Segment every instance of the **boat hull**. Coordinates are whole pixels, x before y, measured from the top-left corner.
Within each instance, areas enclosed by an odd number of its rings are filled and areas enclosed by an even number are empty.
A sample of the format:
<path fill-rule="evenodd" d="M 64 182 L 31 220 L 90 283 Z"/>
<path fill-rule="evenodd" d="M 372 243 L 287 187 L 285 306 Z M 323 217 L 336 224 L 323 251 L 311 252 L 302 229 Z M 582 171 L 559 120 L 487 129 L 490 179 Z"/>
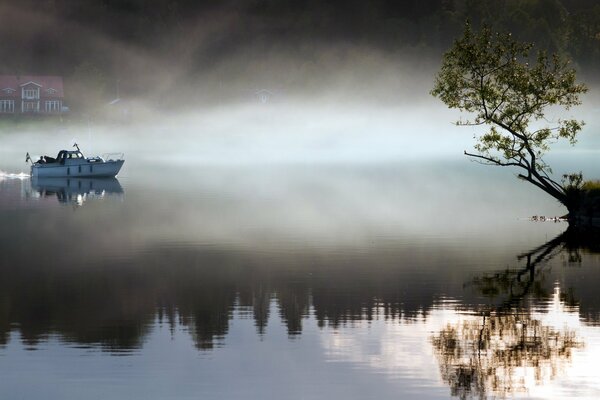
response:
<path fill-rule="evenodd" d="M 34 164 L 31 168 L 31 176 L 36 177 L 115 177 L 120 170 L 125 160 L 110 160 L 112 161 L 97 162 L 91 163 L 87 162 L 78 164 L 61 165 L 57 163 L 47 164 Z"/>

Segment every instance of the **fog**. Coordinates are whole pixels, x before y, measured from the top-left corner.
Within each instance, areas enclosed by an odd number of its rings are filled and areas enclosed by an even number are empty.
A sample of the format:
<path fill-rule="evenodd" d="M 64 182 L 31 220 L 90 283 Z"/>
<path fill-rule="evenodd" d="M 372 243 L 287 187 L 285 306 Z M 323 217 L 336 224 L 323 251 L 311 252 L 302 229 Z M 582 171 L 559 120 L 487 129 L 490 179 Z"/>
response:
<path fill-rule="evenodd" d="M 396 101 L 381 104 L 371 98 L 346 96 L 343 101 L 336 101 L 328 94 L 317 93 L 310 99 L 298 94 L 264 104 L 252 99 L 167 111 L 154 108 L 141 98 L 137 99 L 141 111 L 125 121 L 96 117 L 41 121 L 19 121 L 3 127 L 0 136 L 0 170 L 7 174 L 27 173 L 26 151 L 34 158 L 43 154 L 54 156 L 61 149 L 70 149 L 76 141 L 86 156 L 124 151 L 126 162 L 118 177 L 125 190 L 125 200 L 136 203 L 119 218 L 130 221 L 133 230 L 151 242 L 170 235 L 206 242 L 267 243 L 275 238 L 287 237 L 332 240 L 352 245 L 367 241 L 370 235 L 395 235 L 401 232 L 425 236 L 433 234 L 475 237 L 491 228 L 481 220 L 493 217 L 495 227 L 534 215 L 560 216 L 566 213 L 557 202 L 532 186 L 516 179 L 515 170 L 485 166 L 469 161 L 462 151 L 472 149 L 479 128 L 456 126 L 452 124 L 461 114 L 449 109 L 428 94 L 431 76 L 426 73 L 417 79 L 421 91 L 398 91 Z M 597 125 L 593 87 L 582 106 L 566 113 L 587 121 L 575 148 L 563 143 L 556 144 L 546 157 L 558 180 L 563 173 L 581 171 L 587 179 L 598 179 L 600 174 L 596 159 L 600 143 L 595 134 Z M 144 225 L 136 226 L 139 215 L 152 215 L 159 230 L 146 230 Z M 215 203 L 202 203 L 205 198 L 218 199 Z M 203 220 L 201 230 L 196 224 L 198 219 Z M 188 202 L 181 196 L 190 192 Z"/>
<path fill-rule="evenodd" d="M 173 2 L 169 1 L 91 2 L 84 4 L 68 0 L 39 3 L 31 0 L 18 2 L 0 1 L 0 71 L 4 74 L 60 75 L 65 79 L 65 102 L 71 111 L 59 121 L 6 123 L 0 126 L 0 170 L 15 167 L 18 153 L 53 154 L 77 141 L 84 152 L 125 151 L 129 160 L 165 161 L 171 165 L 257 163 L 373 162 L 439 158 L 455 159 L 472 147 L 477 128 L 459 128 L 450 124 L 462 117 L 429 95 L 443 53 L 452 41 L 452 35 L 436 41 L 419 31 L 418 18 L 435 13 L 436 5 L 416 6 L 410 2 L 400 6 L 342 4 L 302 6 L 251 1 L 233 2 Z M 583 98 L 584 106 L 564 113 L 548 113 L 548 121 L 573 115 L 587 122 L 575 151 L 595 152 L 600 144 L 593 133 L 599 129 L 595 116 L 600 105 L 595 83 L 590 81 L 591 91 Z M 404 35 L 381 26 L 390 15 L 414 16 L 414 21 L 394 21 Z M 559 143 L 554 153 L 573 154 L 569 146 Z M 261 89 L 270 94 L 263 105 L 257 95 Z M 422 41 L 406 40 L 418 33 Z"/>
<path fill-rule="evenodd" d="M 71 148 L 76 141 L 86 156 L 117 151 L 126 153 L 128 161 L 122 172 L 123 176 L 140 161 L 149 162 L 151 167 L 164 163 L 184 169 L 202 165 L 349 163 L 371 163 L 446 160 L 454 162 L 464 160 L 463 150 L 471 150 L 475 142 L 472 136 L 482 132 L 482 128 L 458 127 L 452 124 L 460 115 L 417 93 L 417 104 L 406 104 L 402 101 L 383 105 L 371 104 L 368 99 L 358 99 L 342 104 L 317 98 L 307 101 L 296 99 L 278 103 L 256 104 L 251 102 L 227 104 L 179 112 L 175 110 L 166 112 L 155 109 L 140 117 L 133 117 L 125 123 L 92 119 L 53 121 L 21 121 L 12 125 L 4 124 L 0 138 L 0 170 L 16 173 L 29 169 L 22 161 L 27 151 L 33 156 L 54 155 L 62 148 Z M 595 133 L 599 129 L 594 105 L 581 107 L 571 114 L 586 121 L 586 125 L 579 136 L 579 142 L 573 147 L 564 142 L 557 143 L 548 154 L 548 161 L 559 156 L 557 175 L 573 170 L 581 170 L 592 179 L 596 179 L 597 171 L 586 162 L 581 165 L 582 157 L 592 157 L 600 147 L 600 141 Z M 428 89 L 424 80 L 423 88 Z"/>
<path fill-rule="evenodd" d="M 442 232 L 480 232 L 489 228 L 479 222 L 492 214 L 497 221 L 517 219 L 539 214 L 562 215 L 566 211 L 540 191 L 516 179 L 514 170 L 487 167 L 468 161 L 462 151 L 471 149 L 482 128 L 454 126 L 462 116 L 429 95 L 443 50 L 420 43 L 395 47 L 348 34 L 335 36 L 342 28 L 295 35 L 284 32 L 285 22 L 227 4 L 188 14 L 165 14 L 163 24 L 138 26 L 141 17 L 134 12 L 106 13 L 106 6 L 90 5 L 75 11 L 64 1 L 36 9 L 28 2 L 18 5 L 3 2 L 0 7 L 5 23 L 0 28 L 4 56 L 0 66 L 5 74 L 55 74 L 63 76 L 69 113 L 56 119 L 6 119 L 0 126 L 0 168 L 4 178 L 28 172 L 24 153 L 53 155 L 78 143 L 86 157 L 107 152 L 124 152 L 126 161 L 119 176 L 128 198 L 135 196 L 139 206 L 151 209 L 156 223 L 183 235 L 208 235 L 213 242 L 237 236 L 252 242 L 255 228 L 271 238 L 288 234 L 305 237 L 334 237 L 352 243 L 369 240 L 365 225 L 379 233 L 403 229 L 429 236 L 436 228 Z M 549 110 L 547 122 L 571 116 L 587 121 L 575 148 L 558 142 L 546 157 L 559 181 L 563 173 L 582 171 L 587 179 L 600 179 L 595 159 L 600 148 L 598 112 L 600 105 L 597 86 L 590 81 L 590 91 L 583 99 L 583 106 L 567 111 Z M 186 190 L 230 202 L 228 207 L 201 209 L 192 201 L 182 204 L 181 196 Z M 201 215 L 207 229 L 199 232 L 188 215 Z M 261 89 L 269 92 L 268 99 L 256 95 Z M 257 215 L 261 215 L 259 228 L 253 226 Z M 254 227 L 240 233 L 240 224 Z M 131 224 L 138 214 L 129 209 Z M 176 213 L 170 205 L 179 204 Z"/>

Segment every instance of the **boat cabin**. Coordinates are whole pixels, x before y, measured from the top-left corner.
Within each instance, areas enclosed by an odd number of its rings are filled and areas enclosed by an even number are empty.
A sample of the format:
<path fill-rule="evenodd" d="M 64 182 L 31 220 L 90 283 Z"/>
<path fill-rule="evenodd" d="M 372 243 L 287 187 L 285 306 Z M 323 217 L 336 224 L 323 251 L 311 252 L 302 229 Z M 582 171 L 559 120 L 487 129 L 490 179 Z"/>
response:
<path fill-rule="evenodd" d="M 49 156 L 43 156 L 36 162 L 39 164 L 49 164 L 58 163 L 62 165 L 74 163 L 80 163 L 86 160 L 83 155 L 80 151 L 76 151 L 60 150 L 56 158 L 53 158 Z"/>
<path fill-rule="evenodd" d="M 83 154 L 79 151 L 73 151 L 61 150 L 58 154 L 56 158 L 57 161 L 61 164 L 70 163 L 70 161 L 78 160 L 80 161 L 84 159 L 84 158 Z"/>

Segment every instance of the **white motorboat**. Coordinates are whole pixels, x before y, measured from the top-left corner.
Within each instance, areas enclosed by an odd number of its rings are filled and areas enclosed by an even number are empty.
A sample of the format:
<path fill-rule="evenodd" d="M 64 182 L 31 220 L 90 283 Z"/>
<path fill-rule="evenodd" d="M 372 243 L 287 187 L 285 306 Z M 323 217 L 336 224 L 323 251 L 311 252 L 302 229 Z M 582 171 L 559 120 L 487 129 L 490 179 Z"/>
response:
<path fill-rule="evenodd" d="M 76 150 L 60 150 L 56 158 L 48 156 L 42 156 L 36 162 L 32 162 L 31 169 L 31 177 L 115 177 L 120 170 L 124 162 L 124 158 L 122 153 L 117 153 L 107 154 L 102 157 L 98 156 L 94 157 L 84 157 L 77 144 L 73 144 Z M 32 161 L 28 153 L 26 159 Z"/>

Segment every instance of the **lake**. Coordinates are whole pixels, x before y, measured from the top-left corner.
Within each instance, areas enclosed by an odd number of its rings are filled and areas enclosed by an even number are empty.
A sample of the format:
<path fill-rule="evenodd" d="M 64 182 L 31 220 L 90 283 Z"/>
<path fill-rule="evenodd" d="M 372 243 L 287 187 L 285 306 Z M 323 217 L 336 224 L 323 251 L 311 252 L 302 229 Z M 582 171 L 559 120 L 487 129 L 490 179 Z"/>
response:
<path fill-rule="evenodd" d="M 569 229 L 565 222 L 531 222 L 531 215 L 561 216 L 561 207 L 507 172 L 468 163 L 459 156 L 452 160 L 412 161 L 211 163 L 190 166 L 132 156 L 117 180 L 61 179 L 49 181 L 18 178 L 5 171 L 19 172 L 24 166 L 5 160 L 0 185 L 0 384 L 3 399 L 48 399 L 386 399 L 409 398 L 429 399 L 518 397 L 537 399 L 600 398 L 600 290 L 600 234 Z"/>

